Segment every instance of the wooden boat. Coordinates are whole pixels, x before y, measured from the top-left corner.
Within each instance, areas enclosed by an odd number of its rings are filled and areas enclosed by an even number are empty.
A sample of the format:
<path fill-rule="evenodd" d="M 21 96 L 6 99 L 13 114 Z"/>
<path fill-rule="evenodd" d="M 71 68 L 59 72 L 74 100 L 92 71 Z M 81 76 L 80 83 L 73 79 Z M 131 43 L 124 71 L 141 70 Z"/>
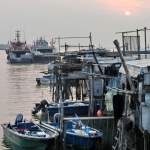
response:
<path fill-rule="evenodd" d="M 88 126 L 85 126 L 82 122 L 77 119 L 78 123 L 75 122 L 71 120 L 66 122 L 66 138 L 65 140 L 67 145 L 72 145 L 77 147 L 88 148 L 94 147 L 95 145 L 100 146 L 101 142 L 101 139 L 103 134 L 102 132 Z M 56 116 L 57 116 L 57 118 L 53 120 L 55 122 L 46 122 L 42 121 L 40 122 L 42 126 L 45 126 L 51 129 L 53 129 L 59 132 L 61 136 L 62 130 L 60 124 L 57 114 L 53 115 Z"/>
<path fill-rule="evenodd" d="M 11 141 L 21 147 L 30 148 L 34 148 L 46 146 L 52 144 L 55 140 L 55 139 L 58 135 L 58 133 L 54 130 L 53 129 L 41 128 L 35 123 L 31 121 L 24 121 L 23 123 L 23 116 L 22 114 L 18 114 L 16 118 L 15 124 L 5 123 L 0 125 L 3 127 L 4 137 L 8 138 Z"/>
<path fill-rule="evenodd" d="M 88 114 L 89 108 L 89 101 L 87 100 L 80 101 L 82 100 L 72 101 L 67 100 L 63 102 L 64 115 L 72 115 L 76 113 L 81 115 L 85 115 Z M 40 104 L 36 104 L 36 108 L 34 108 L 31 112 L 31 114 L 35 115 L 37 113 L 41 110 L 41 111 L 45 113 L 49 113 L 50 115 L 54 115 L 54 114 L 59 112 L 60 104 L 61 103 L 49 103 L 45 100 L 42 100 Z M 100 104 L 101 103 L 97 103 L 97 110 L 99 110 Z"/>

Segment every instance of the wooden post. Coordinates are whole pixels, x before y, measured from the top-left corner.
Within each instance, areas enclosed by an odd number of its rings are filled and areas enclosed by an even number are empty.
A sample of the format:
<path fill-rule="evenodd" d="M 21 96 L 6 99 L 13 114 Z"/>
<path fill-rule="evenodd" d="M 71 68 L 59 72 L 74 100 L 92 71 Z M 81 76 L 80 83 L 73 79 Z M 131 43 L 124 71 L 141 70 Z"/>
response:
<path fill-rule="evenodd" d="M 91 33 L 90 34 L 90 38 L 89 36 L 90 40 L 90 41 L 93 53 L 92 51 L 92 53 L 96 63 L 98 64 L 98 60 L 97 59 L 95 54 L 93 50 L 92 40 Z M 98 66 L 99 70 L 101 74 L 103 74 L 102 70 L 99 65 Z"/>
<path fill-rule="evenodd" d="M 125 116 L 124 114 L 122 123 L 122 127 L 121 131 L 122 129 L 121 140 L 121 150 L 124 150 L 125 144 L 125 128 L 124 130 L 125 126 L 125 125 L 127 117 L 127 111 L 128 107 L 127 109 L 128 105 L 128 100 L 129 96 L 126 92 L 125 94 L 125 109 L 124 107 L 125 111 Z"/>
<path fill-rule="evenodd" d="M 55 96 L 54 92 L 55 90 L 54 89 L 54 85 L 53 85 L 53 89 L 52 98 L 53 103 L 54 101 Z M 54 73 L 55 79 L 53 76 L 53 83 L 54 84 L 56 76 L 55 75 Z"/>
<path fill-rule="evenodd" d="M 141 59 L 140 56 L 140 42 L 138 32 L 139 30 L 137 28 L 137 42 L 138 54 L 138 59 L 140 60 Z"/>
<path fill-rule="evenodd" d="M 60 37 L 58 37 L 58 41 L 59 49 L 59 59 L 60 57 Z M 59 62 L 60 64 L 60 61 Z"/>
<path fill-rule="evenodd" d="M 55 101 L 58 102 L 59 100 L 59 90 L 58 77 L 58 70 L 57 66 L 55 66 L 55 70 L 56 82 L 56 88 L 55 99 L 56 97 Z"/>
<path fill-rule="evenodd" d="M 124 38 L 124 33 L 122 33 L 122 37 L 123 47 L 123 54 L 125 57 L 125 51 Z"/>
<path fill-rule="evenodd" d="M 63 150 L 66 150 L 66 122 L 67 121 L 63 120 L 63 128 L 62 132 L 63 136 Z"/>
<path fill-rule="evenodd" d="M 90 112 L 90 116 L 93 117 L 94 115 L 94 105 L 93 94 L 94 90 L 93 87 L 94 89 L 93 84 L 93 77 L 91 74 L 90 79 L 90 108 L 89 106 Z M 92 64 L 90 64 L 90 73 L 92 74 L 93 73 Z M 92 120 L 92 128 L 94 125 L 94 120 Z"/>
<path fill-rule="evenodd" d="M 117 49 L 121 60 L 126 74 L 128 80 L 132 91 L 135 92 L 135 88 L 132 82 L 132 80 L 128 69 L 125 61 L 119 46 L 119 42 L 116 40 L 115 39 L 114 43 Z"/>
<path fill-rule="evenodd" d="M 147 55 L 146 46 L 146 27 L 144 28 L 145 34 L 145 59 L 147 59 Z"/>
<path fill-rule="evenodd" d="M 84 100 L 83 91 L 83 86 L 84 80 L 81 80 L 81 100 L 83 101 Z"/>

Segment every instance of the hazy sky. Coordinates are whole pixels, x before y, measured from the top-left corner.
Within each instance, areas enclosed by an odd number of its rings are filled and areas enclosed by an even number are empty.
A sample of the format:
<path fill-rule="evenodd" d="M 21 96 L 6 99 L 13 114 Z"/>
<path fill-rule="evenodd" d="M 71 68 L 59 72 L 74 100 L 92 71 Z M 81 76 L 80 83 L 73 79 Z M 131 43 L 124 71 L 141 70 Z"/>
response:
<path fill-rule="evenodd" d="M 8 40 L 13 40 L 15 37 L 15 31 L 17 30 L 21 31 L 21 40 L 27 39 L 26 40 L 28 44 L 32 44 L 34 40 L 35 40 L 41 36 L 45 38 L 49 43 L 52 38 L 63 37 L 89 37 L 91 31 L 92 37 L 92 41 L 95 47 L 102 46 L 108 48 L 115 47 L 113 42 L 116 38 L 122 44 L 122 34 L 116 34 L 116 32 L 133 31 L 147 27 L 147 29 L 150 29 L 150 0 L 0 0 L 0 17 L 1 21 L 0 26 L 0 44 L 7 44 Z M 59 42 L 63 45 L 66 43 L 70 45 L 87 45 L 89 44 L 89 39 L 64 39 Z M 141 39 L 141 44 L 144 38 L 144 32 L 139 32 Z M 147 43 L 150 43 L 149 38 L 149 31 L 147 31 Z M 134 33 L 127 35 L 136 35 L 136 32 Z M 56 46 L 58 45 L 58 41 L 56 41 Z"/>

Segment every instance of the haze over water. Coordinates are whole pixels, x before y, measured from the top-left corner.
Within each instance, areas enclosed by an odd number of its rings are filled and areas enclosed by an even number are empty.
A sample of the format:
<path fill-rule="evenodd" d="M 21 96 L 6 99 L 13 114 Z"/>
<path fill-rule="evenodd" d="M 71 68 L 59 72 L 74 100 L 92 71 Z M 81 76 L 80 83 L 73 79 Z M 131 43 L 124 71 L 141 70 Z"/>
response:
<path fill-rule="evenodd" d="M 150 0 L 76 0 L 72 1 L 68 0 L 27 0 L 23 1 L 19 0 L 0 0 L 0 16 L 1 20 L 0 29 L 1 36 L 0 37 L 0 44 L 6 44 L 15 39 L 15 31 L 17 30 L 21 31 L 21 41 L 27 41 L 28 44 L 33 44 L 36 39 L 42 36 L 50 43 L 52 38 L 65 37 L 89 37 L 90 31 L 92 35 L 92 42 L 95 47 L 114 48 L 113 40 L 117 39 L 121 44 L 122 40 L 122 35 L 115 32 L 134 31 L 145 28 L 150 29 Z M 36 84 L 35 77 L 42 77 L 41 71 L 47 70 L 47 65 L 36 64 L 22 65 L 7 64 L 7 57 L 4 51 L 0 51 L 0 94 L 1 98 L 0 103 L 0 123 L 8 122 L 9 121 L 13 123 L 17 114 L 22 113 L 26 119 L 31 119 L 31 110 L 34 106 L 34 103 L 41 101 L 43 91 L 43 97 L 50 97 L 50 90 L 48 86 L 37 87 Z M 82 39 L 62 39 L 59 44 L 63 45 L 66 43 L 70 45 L 89 45 L 90 42 L 88 38 Z M 18 149 L 13 145 L 9 144 L 6 146 L 4 141 L 2 128 L 0 128 L 0 150 L 9 149 Z M 140 31 L 139 33 L 141 37 L 141 47 L 144 47 L 144 32 Z M 150 44 L 150 38 L 149 30 L 147 30 L 147 45 Z M 136 32 L 131 34 L 129 33 L 125 35 L 132 35 L 136 36 Z M 58 49 L 58 40 L 56 40 L 56 46 Z"/>
<path fill-rule="evenodd" d="M 54 38 L 63 37 L 88 37 L 91 31 L 92 37 L 92 41 L 95 47 L 103 46 L 102 47 L 110 48 L 115 47 L 113 42 L 116 38 L 121 44 L 122 40 L 122 34 L 116 34 L 116 32 L 136 31 L 138 29 L 142 29 L 145 27 L 150 30 L 150 4 L 149 0 L 76 0 L 72 1 L 68 0 L 27 0 L 23 1 L 17 0 L 0 0 L 0 17 L 2 21 L 0 27 L 0 34 L 1 32 L 0 41 L 1 44 L 7 44 L 11 40 L 13 41 L 15 38 L 15 31 L 20 29 L 21 33 L 21 40 L 26 40 L 28 44 L 33 44 L 34 41 L 41 36 L 49 42 Z M 89 45 L 89 39 L 62 39 L 60 43 L 62 46 L 66 43 L 70 45 L 78 45 L 79 43 L 82 45 Z M 141 39 L 141 47 L 145 46 L 144 45 L 144 32 L 139 32 Z M 147 44 L 149 44 L 149 31 L 147 31 Z M 136 32 L 126 35 L 136 35 Z M 58 40 L 56 40 L 56 45 L 58 49 Z"/>
<path fill-rule="evenodd" d="M 0 50 L 0 61 L 1 59 L 0 68 L 0 97 L 1 95 L 0 104 L 0 124 L 9 122 L 13 124 L 15 121 L 16 115 L 20 113 L 28 120 L 31 119 L 31 111 L 33 107 L 34 107 L 36 102 L 40 102 L 44 97 L 51 97 L 50 93 L 50 89 L 49 86 L 37 86 L 36 79 L 36 77 L 41 77 L 44 75 L 43 74 L 39 72 L 43 71 L 47 71 L 47 64 L 9 64 L 7 63 L 7 59 L 5 51 Z M 3 137 L 3 131 L 1 126 L 0 128 L 0 150 L 12 149 L 15 150 L 22 150 L 19 146 L 19 149 L 16 145 L 4 140 Z"/>

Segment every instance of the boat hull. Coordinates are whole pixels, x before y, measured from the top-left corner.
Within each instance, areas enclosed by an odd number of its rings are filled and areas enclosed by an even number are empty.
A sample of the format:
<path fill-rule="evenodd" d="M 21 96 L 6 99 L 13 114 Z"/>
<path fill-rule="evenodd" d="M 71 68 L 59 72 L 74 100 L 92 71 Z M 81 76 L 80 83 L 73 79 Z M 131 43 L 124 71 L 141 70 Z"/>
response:
<path fill-rule="evenodd" d="M 56 60 L 58 56 L 48 55 L 50 56 L 46 55 L 46 56 L 41 55 L 37 56 L 39 55 L 33 55 L 33 59 L 34 63 L 46 63 L 46 64 Z"/>
<path fill-rule="evenodd" d="M 46 77 L 42 78 L 36 78 L 37 84 L 40 85 L 46 85 L 55 84 L 56 80 L 54 77 Z"/>
<path fill-rule="evenodd" d="M 76 113 L 80 115 L 88 115 L 89 109 L 89 101 L 83 101 L 79 102 L 64 102 L 63 105 L 64 115 L 74 115 Z M 32 114 L 36 114 L 40 109 L 43 113 L 49 113 L 50 115 L 54 115 L 54 114 L 59 112 L 60 109 L 59 106 L 61 104 L 57 103 L 48 104 L 48 103 L 45 99 L 46 103 L 45 102 L 43 103 L 41 102 L 40 104 L 38 103 L 34 105 L 37 107 L 32 110 Z M 97 103 L 97 106 L 96 111 L 98 111 L 100 107 L 100 103 Z M 49 106 L 45 108 L 45 105 Z"/>
<path fill-rule="evenodd" d="M 52 136 L 45 136 L 41 135 L 40 136 L 41 132 L 39 132 L 39 137 L 38 135 L 34 136 L 34 132 L 36 132 L 33 127 L 32 131 L 33 129 L 32 134 L 33 135 L 23 134 L 26 130 L 26 132 L 31 132 L 31 129 L 30 131 L 24 128 L 20 128 L 19 130 L 17 129 L 18 130 L 13 129 L 13 126 L 12 128 L 8 127 L 8 124 L 1 124 L 2 128 L 3 126 L 4 137 L 8 139 L 12 142 L 21 147 L 28 148 L 34 148 L 41 147 L 45 147 L 54 143 L 55 139 L 58 135 L 53 129 L 53 131 L 47 130 L 47 132 Z M 27 123 L 26 125 L 22 125 L 25 126 L 28 128 L 28 127 Z"/>
<path fill-rule="evenodd" d="M 33 59 L 31 58 L 9 58 L 10 63 L 33 63 Z"/>
<path fill-rule="evenodd" d="M 4 136 L 14 143 L 20 146 L 21 147 L 29 147 L 27 148 L 34 147 L 42 147 L 47 145 L 47 142 L 50 142 L 48 138 L 48 140 L 42 139 L 34 139 L 33 137 L 33 139 L 17 134 L 17 133 L 15 134 L 8 129 L 4 127 L 3 128 Z"/>
<path fill-rule="evenodd" d="M 74 115 L 76 113 L 80 115 L 84 115 L 88 114 L 89 108 L 89 104 L 80 105 L 80 103 L 77 107 L 77 105 L 71 105 L 73 104 L 66 106 L 63 107 L 64 113 L 66 115 Z M 41 109 L 44 113 L 48 111 L 48 112 L 50 115 L 54 115 L 54 114 L 59 112 L 59 110 L 58 106 L 51 106 L 47 107 L 45 110 L 45 108 Z M 100 105 L 98 103 L 97 107 L 97 110 L 99 110 Z"/>
<path fill-rule="evenodd" d="M 92 137 L 88 136 L 88 137 L 76 135 L 68 133 L 66 133 L 66 142 L 69 144 L 76 145 L 74 146 L 81 147 L 89 147 L 89 148 L 93 146 L 96 141 L 97 143 L 98 139 L 100 142 L 101 138 L 99 137 Z"/>
<path fill-rule="evenodd" d="M 64 114 L 67 115 L 71 115 L 76 113 L 80 115 L 82 114 L 83 115 L 88 114 L 88 111 L 89 105 L 86 105 L 82 106 L 64 106 Z M 46 109 L 48 109 L 49 114 L 54 115 L 54 114 L 59 112 L 59 110 L 58 106 L 50 106 Z"/>
<path fill-rule="evenodd" d="M 83 131 L 85 130 L 72 128 L 72 122 L 65 122 L 67 123 L 66 126 L 66 144 L 69 145 L 73 145 L 77 147 L 80 147 L 89 148 L 95 145 L 95 143 L 99 142 L 100 145 L 101 141 L 101 140 L 103 133 L 98 131 L 98 130 L 91 128 L 88 129 L 96 132 L 95 136 L 93 133 L 93 135 L 85 132 Z M 44 125 L 52 129 L 54 129 L 58 131 L 60 134 L 61 132 L 60 128 L 59 123 L 53 122 L 50 123 L 42 122 L 42 125 Z M 77 130 L 78 132 L 78 133 L 76 132 Z"/>

